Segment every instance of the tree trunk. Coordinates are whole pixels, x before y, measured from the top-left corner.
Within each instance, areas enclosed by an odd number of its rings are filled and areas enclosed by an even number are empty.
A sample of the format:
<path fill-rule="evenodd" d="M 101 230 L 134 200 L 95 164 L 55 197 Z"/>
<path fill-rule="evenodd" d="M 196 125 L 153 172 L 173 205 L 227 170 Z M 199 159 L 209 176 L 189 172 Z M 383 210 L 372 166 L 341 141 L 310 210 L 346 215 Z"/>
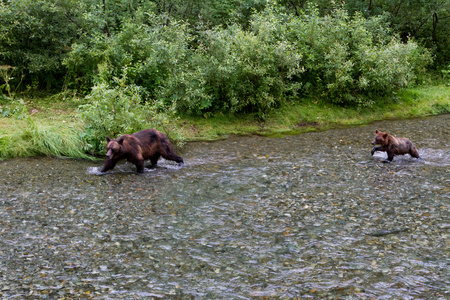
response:
<path fill-rule="evenodd" d="M 103 12 L 105 19 L 105 30 L 107 34 L 108 37 L 112 36 L 111 35 L 110 30 L 108 24 L 106 12 L 106 5 L 105 0 L 102 0 L 103 4 Z"/>

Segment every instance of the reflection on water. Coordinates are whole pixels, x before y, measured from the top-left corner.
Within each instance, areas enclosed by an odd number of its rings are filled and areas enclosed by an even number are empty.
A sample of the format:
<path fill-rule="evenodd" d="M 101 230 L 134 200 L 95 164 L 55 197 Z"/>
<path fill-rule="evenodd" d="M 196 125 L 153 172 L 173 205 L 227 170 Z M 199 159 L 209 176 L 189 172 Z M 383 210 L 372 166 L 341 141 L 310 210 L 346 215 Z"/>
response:
<path fill-rule="evenodd" d="M 157 168 L 146 169 L 143 175 L 136 175 L 134 164 L 123 163 L 103 176 L 97 176 L 104 160 L 96 163 L 64 159 L 34 158 L 0 162 L 0 293 L 5 298 L 93 298 L 97 299 L 126 298 L 233 298 L 276 297 L 381 299 L 404 298 L 443 299 L 449 297 L 450 276 L 448 271 L 450 179 L 448 169 L 450 162 L 449 115 L 423 119 L 382 122 L 363 127 L 316 132 L 281 138 L 249 137 L 233 137 L 223 141 L 190 143 L 182 150 L 185 166 L 162 160 Z M 409 137 L 419 150 L 422 160 L 397 155 L 391 164 L 383 164 L 384 152 L 370 157 L 371 143 L 376 128 L 395 135 Z"/>

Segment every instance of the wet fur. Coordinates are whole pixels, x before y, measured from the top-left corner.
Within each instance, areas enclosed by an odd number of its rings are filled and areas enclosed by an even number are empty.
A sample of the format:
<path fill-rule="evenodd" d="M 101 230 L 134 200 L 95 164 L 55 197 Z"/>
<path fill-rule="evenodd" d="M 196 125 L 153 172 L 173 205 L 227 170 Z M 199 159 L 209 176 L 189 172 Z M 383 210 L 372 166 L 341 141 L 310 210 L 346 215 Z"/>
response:
<path fill-rule="evenodd" d="M 419 158 L 419 155 L 417 150 L 413 144 L 409 139 L 400 137 L 398 138 L 385 132 L 382 132 L 376 129 L 376 134 L 373 141 L 372 140 L 372 145 L 381 145 L 374 147 L 371 151 L 371 156 L 377 151 L 382 151 L 387 152 L 388 157 L 387 161 L 391 163 L 395 155 L 399 155 L 410 154 L 412 157 Z"/>
<path fill-rule="evenodd" d="M 164 133 L 153 129 L 148 129 L 129 135 L 123 135 L 116 139 L 111 139 L 106 136 L 107 144 L 107 158 L 104 166 L 101 172 L 105 172 L 114 168 L 118 161 L 125 159 L 135 165 L 138 173 L 144 173 L 144 160 L 151 160 L 152 166 L 156 166 L 158 161 L 161 156 L 165 159 L 175 161 L 179 163 L 183 163 L 183 159 L 179 156 L 176 155 L 168 138 Z"/>

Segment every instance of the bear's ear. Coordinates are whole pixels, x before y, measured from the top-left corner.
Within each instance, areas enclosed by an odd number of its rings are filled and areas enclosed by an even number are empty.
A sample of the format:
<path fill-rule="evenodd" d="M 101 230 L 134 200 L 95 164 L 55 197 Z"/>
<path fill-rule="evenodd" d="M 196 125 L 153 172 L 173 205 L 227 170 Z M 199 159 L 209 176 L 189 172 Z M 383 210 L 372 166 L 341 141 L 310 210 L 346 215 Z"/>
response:
<path fill-rule="evenodd" d="M 378 129 L 377 128 L 375 132 L 376 132 L 377 135 L 380 131 Z"/>
<path fill-rule="evenodd" d="M 107 143 L 109 143 L 111 140 L 107 135 L 106 138 Z"/>
<path fill-rule="evenodd" d="M 384 133 L 383 136 L 384 139 L 387 139 L 388 137 L 388 133 Z"/>
<path fill-rule="evenodd" d="M 124 140 L 123 138 L 119 138 L 117 141 L 118 144 L 122 145 Z"/>

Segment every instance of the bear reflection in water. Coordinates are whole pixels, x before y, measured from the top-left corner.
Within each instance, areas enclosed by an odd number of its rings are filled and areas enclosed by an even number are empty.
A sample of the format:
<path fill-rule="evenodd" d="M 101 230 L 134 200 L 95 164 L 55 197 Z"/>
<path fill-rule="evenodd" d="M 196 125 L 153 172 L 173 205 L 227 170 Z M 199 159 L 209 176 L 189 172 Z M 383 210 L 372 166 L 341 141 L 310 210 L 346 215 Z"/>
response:
<path fill-rule="evenodd" d="M 373 148 L 371 151 L 371 156 L 377 151 L 382 151 L 387 152 L 388 158 L 386 162 L 392 162 L 394 155 L 400 155 L 409 154 L 415 158 L 420 158 L 417 150 L 413 144 L 409 139 L 405 138 L 398 138 L 385 132 L 382 132 L 376 129 L 376 134 L 372 143 L 372 145 L 381 145 Z"/>
<path fill-rule="evenodd" d="M 164 133 L 154 129 L 147 129 L 136 133 L 123 135 L 116 139 L 111 139 L 106 136 L 107 144 L 106 162 L 101 172 L 106 172 L 114 168 L 118 161 L 125 159 L 135 165 L 138 173 L 144 173 L 144 160 L 151 160 L 152 166 L 156 166 L 158 160 L 161 156 L 165 159 L 175 161 L 178 163 L 183 163 L 182 157 L 176 155 L 168 138 Z"/>

